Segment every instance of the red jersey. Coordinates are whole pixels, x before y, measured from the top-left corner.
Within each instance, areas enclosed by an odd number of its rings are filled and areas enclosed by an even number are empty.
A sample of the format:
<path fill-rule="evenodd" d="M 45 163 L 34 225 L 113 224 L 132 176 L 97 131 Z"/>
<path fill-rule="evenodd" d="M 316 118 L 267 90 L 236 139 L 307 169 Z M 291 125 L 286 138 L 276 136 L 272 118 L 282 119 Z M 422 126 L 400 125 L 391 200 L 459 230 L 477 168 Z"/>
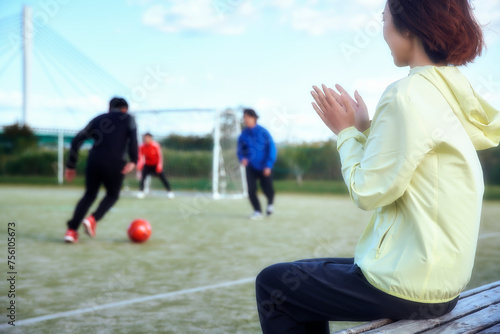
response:
<path fill-rule="evenodd" d="M 155 166 L 158 172 L 162 170 L 163 164 L 162 153 L 160 145 L 157 142 L 153 141 L 148 144 L 142 144 L 139 149 L 139 157 L 138 161 L 137 170 L 141 171 L 144 165 L 151 166 Z"/>

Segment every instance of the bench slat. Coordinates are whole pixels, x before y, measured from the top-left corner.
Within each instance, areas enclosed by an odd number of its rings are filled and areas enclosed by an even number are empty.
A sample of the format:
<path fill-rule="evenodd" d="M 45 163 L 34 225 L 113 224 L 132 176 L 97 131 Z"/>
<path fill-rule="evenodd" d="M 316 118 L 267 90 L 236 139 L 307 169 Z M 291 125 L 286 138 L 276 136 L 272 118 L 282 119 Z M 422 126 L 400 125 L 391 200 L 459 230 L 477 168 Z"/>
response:
<path fill-rule="evenodd" d="M 481 334 L 496 334 L 500 333 L 500 324 L 498 324 L 494 326 L 484 330 L 478 333 Z"/>
<path fill-rule="evenodd" d="M 492 326 L 500 323 L 500 304 L 496 304 L 467 316 L 446 324 L 437 328 L 432 329 L 422 333 L 429 334 L 460 334 L 464 333 L 471 334 L 480 332 L 482 329 L 486 329 Z"/>
<path fill-rule="evenodd" d="M 463 292 L 460 296 L 460 300 L 455 309 L 451 312 L 437 319 L 423 320 L 405 320 L 394 322 L 389 319 L 381 319 L 365 323 L 355 327 L 335 332 L 335 334 L 383 333 L 419 333 L 445 324 L 483 309 L 500 302 L 500 280 L 495 282 L 485 285 Z M 495 326 L 496 331 L 487 332 L 487 330 L 484 331 L 485 334 L 500 333 L 497 326 Z"/>
<path fill-rule="evenodd" d="M 499 302 L 500 302 L 500 286 L 490 290 L 474 294 L 460 300 L 454 310 L 447 314 L 438 318 L 426 320 L 403 320 L 391 323 L 384 326 L 379 326 L 378 329 L 369 330 L 364 332 L 357 332 L 360 333 L 372 334 L 379 333 L 395 334 L 404 333 L 421 333 L 421 332 L 455 320 Z"/>
<path fill-rule="evenodd" d="M 347 329 L 342 330 L 332 333 L 335 334 L 355 334 L 364 333 L 367 331 L 378 328 L 393 322 L 392 320 L 388 319 L 381 319 L 373 321 Z"/>
<path fill-rule="evenodd" d="M 470 296 L 478 293 L 481 292 L 495 288 L 499 286 L 500 286 L 500 279 L 499 281 L 493 282 L 489 284 L 474 288 L 474 289 L 469 290 L 465 291 L 460 295 L 460 299 L 469 297 Z"/>

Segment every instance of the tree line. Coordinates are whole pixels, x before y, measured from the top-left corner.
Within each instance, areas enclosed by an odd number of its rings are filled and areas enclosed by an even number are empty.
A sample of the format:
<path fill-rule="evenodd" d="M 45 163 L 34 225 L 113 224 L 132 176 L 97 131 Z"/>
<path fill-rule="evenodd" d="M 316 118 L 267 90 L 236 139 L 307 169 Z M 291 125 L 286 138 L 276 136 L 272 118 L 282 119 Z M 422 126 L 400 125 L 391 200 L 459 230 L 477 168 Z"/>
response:
<path fill-rule="evenodd" d="M 39 145 L 37 137 L 29 127 L 16 125 L 6 126 L 0 134 L 0 175 L 29 175 L 54 176 L 57 172 L 57 151 L 55 145 Z M 273 171 L 275 179 L 296 179 L 299 183 L 303 180 L 341 180 L 340 162 L 334 139 L 324 142 L 293 144 L 279 144 L 277 160 Z M 213 139 L 211 135 L 199 136 L 185 136 L 174 134 L 160 140 L 164 155 L 165 171 L 172 177 L 209 177 L 212 172 L 212 159 Z M 500 185 L 500 147 L 477 152 L 483 168 L 485 181 L 487 184 Z M 77 172 L 83 176 L 88 151 L 81 149 Z"/>

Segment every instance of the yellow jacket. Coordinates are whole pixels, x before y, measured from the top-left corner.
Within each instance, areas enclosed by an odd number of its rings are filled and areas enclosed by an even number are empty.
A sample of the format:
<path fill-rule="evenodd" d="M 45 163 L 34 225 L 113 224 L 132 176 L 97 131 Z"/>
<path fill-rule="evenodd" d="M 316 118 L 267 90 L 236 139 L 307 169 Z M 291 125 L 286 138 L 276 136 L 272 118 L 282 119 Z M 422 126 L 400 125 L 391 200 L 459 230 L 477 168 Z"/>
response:
<path fill-rule="evenodd" d="M 362 133 L 351 126 L 338 134 L 337 147 L 342 161 L 342 173 L 353 201 L 362 209 L 374 211 L 369 223 L 358 242 L 355 253 L 355 261 L 371 284 L 392 295 L 412 301 L 431 303 L 448 301 L 458 296 L 470 279 L 476 248 L 484 187 L 482 171 L 476 150 L 498 145 L 500 138 L 500 114 L 474 92 L 467 80 L 456 67 L 442 67 L 427 66 L 412 68 L 409 76 L 394 83 L 387 88 L 380 100 L 369 131 Z"/>

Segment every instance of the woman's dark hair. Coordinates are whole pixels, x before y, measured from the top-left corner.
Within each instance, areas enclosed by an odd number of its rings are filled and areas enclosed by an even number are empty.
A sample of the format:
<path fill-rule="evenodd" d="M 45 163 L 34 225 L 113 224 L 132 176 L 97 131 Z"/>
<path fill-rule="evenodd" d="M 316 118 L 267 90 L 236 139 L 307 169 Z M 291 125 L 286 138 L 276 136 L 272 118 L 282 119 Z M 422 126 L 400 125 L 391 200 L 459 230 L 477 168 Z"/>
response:
<path fill-rule="evenodd" d="M 409 32 L 421 39 L 425 52 L 434 63 L 444 63 L 459 66 L 472 62 L 477 56 L 481 55 L 484 45 L 483 33 L 481 27 L 476 20 L 472 12 L 472 7 L 468 0 L 388 0 L 388 4 L 395 27 L 401 33 Z"/>

